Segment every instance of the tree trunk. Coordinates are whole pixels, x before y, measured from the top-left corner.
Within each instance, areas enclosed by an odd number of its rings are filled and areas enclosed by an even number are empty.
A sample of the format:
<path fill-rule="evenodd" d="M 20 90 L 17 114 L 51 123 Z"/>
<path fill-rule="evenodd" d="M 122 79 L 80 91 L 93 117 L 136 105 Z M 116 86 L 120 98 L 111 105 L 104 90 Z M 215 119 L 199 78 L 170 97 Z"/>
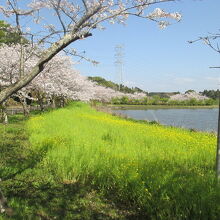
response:
<path fill-rule="evenodd" d="M 51 105 L 52 109 L 55 109 L 56 107 L 56 101 L 54 96 L 52 96 L 51 101 Z"/>
<path fill-rule="evenodd" d="M 62 97 L 60 99 L 60 106 L 62 109 L 65 105 L 65 99 L 66 98 Z"/>
<path fill-rule="evenodd" d="M 25 117 L 28 117 L 30 113 L 30 109 L 28 105 L 27 106 L 26 98 L 23 98 L 22 101 L 23 112 Z"/>
<path fill-rule="evenodd" d="M 217 144 L 216 159 L 216 173 L 217 181 L 220 185 L 220 93 L 219 96 L 219 107 L 218 122 L 218 129 L 217 140 Z"/>
<path fill-rule="evenodd" d="M 43 111 L 44 111 L 44 102 L 43 104 L 44 99 L 44 95 L 42 95 L 39 91 L 37 94 L 38 103 L 40 107 L 40 110 Z"/>
<path fill-rule="evenodd" d="M 63 37 L 62 39 L 57 42 L 56 42 L 42 54 L 41 58 L 39 61 L 33 68 L 29 73 L 27 73 L 23 76 L 15 83 L 9 86 L 5 89 L 0 92 L 0 104 L 8 98 L 13 94 L 30 83 L 39 73 L 43 71 L 44 68 L 48 61 L 49 61 L 58 53 L 73 42 L 79 40 L 79 39 L 88 37 L 93 35 L 91 33 L 77 34 L 71 33 L 73 34 L 68 34 Z"/>
<path fill-rule="evenodd" d="M 41 100 L 43 99 L 39 100 L 40 109 L 43 113 L 44 109 L 43 100 Z"/>
<path fill-rule="evenodd" d="M 7 103 L 3 102 L 1 112 L 1 119 L 2 123 L 7 124 L 8 124 L 8 117 L 6 109 L 6 104 Z"/>
<path fill-rule="evenodd" d="M 6 110 L 3 112 L 3 116 L 2 120 L 3 118 L 3 123 L 6 124 L 8 124 L 8 116 Z"/>

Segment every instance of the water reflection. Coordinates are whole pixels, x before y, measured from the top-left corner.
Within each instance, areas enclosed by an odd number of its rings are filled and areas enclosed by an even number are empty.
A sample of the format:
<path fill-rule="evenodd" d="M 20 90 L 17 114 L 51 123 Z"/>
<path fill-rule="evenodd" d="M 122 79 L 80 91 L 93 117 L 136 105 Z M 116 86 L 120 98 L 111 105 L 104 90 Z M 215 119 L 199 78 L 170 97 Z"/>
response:
<path fill-rule="evenodd" d="M 214 109 L 161 109 L 131 110 L 114 110 L 114 112 L 117 112 L 121 114 L 126 115 L 131 118 L 140 120 L 157 121 L 162 124 L 167 125 L 175 126 L 177 127 L 181 127 L 203 131 L 217 131 L 218 109 L 216 108 L 212 108 Z"/>

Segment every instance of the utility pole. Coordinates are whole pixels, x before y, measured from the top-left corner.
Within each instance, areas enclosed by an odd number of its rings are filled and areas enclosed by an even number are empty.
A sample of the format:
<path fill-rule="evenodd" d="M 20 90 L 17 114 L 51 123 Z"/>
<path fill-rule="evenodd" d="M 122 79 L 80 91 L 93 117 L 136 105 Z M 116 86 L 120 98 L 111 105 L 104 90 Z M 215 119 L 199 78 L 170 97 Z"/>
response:
<path fill-rule="evenodd" d="M 220 183 L 220 91 L 218 95 L 219 97 L 219 103 L 218 118 L 218 129 L 217 140 L 217 144 L 216 159 L 216 175 L 218 183 Z"/>
<path fill-rule="evenodd" d="M 123 82 L 123 74 L 124 58 L 123 60 L 124 56 L 124 46 L 121 44 L 115 46 L 115 63 L 116 75 L 118 79 L 119 77 L 119 91 L 121 90 L 121 86 Z"/>
<path fill-rule="evenodd" d="M 218 125 L 217 138 L 217 142 L 216 157 L 216 172 L 217 182 L 220 183 L 220 90 L 218 96 L 219 97 L 219 101 L 218 116 Z M 220 68 L 220 67 L 209 67 L 212 68 Z"/>

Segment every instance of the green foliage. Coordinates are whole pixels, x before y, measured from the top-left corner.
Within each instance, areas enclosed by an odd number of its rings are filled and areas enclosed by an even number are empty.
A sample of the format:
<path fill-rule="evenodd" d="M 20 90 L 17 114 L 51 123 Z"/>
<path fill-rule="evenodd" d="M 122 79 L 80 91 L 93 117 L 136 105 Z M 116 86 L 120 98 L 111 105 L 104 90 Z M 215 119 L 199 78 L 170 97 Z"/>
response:
<path fill-rule="evenodd" d="M 97 84 L 105 87 L 110 88 L 114 90 L 119 91 L 119 84 L 117 84 L 111 81 L 108 81 L 101 77 L 88 77 L 88 79 L 92 81 L 97 83 Z M 146 92 L 137 87 L 131 88 L 128 87 L 121 84 L 120 85 L 120 90 L 121 92 L 134 94 L 136 92 L 141 92 L 146 93 Z"/>
<path fill-rule="evenodd" d="M 191 99 L 189 100 L 180 101 L 174 100 L 168 100 L 167 104 L 170 105 L 185 106 L 210 106 L 215 105 L 218 103 L 215 100 L 211 99 L 201 100 Z"/>
<path fill-rule="evenodd" d="M 216 105 L 217 103 L 217 101 L 213 99 L 210 98 L 210 99 L 205 100 L 204 103 L 206 105 Z"/>
<path fill-rule="evenodd" d="M 194 106 L 199 102 L 194 98 L 193 98 L 188 101 L 188 102 L 190 106 Z"/>
<path fill-rule="evenodd" d="M 119 86 L 116 84 L 110 81 L 108 81 L 101 77 L 88 77 L 88 79 L 94 82 L 97 82 L 97 84 L 105 87 L 111 88 L 115 90 L 117 90 Z"/>
<path fill-rule="evenodd" d="M 150 97 L 155 96 L 155 95 L 160 97 L 161 98 L 168 98 L 173 95 L 180 94 L 180 92 L 149 92 L 148 94 Z"/>
<path fill-rule="evenodd" d="M 207 106 L 216 105 L 217 103 L 216 101 L 212 99 L 200 100 L 193 99 L 182 101 L 173 100 L 169 100 L 169 98 L 162 98 L 158 95 L 154 95 L 153 97 L 146 97 L 142 99 L 131 99 L 125 96 L 120 98 L 113 98 L 111 101 L 112 104 L 120 105 L 165 105 L 188 106 Z"/>
<path fill-rule="evenodd" d="M 14 32 L 10 25 L 5 22 L 6 21 L 0 20 L 0 45 L 3 44 L 9 44 L 7 45 L 21 43 L 21 39 L 23 39 L 23 43 L 27 43 L 28 41 L 24 38 L 19 35 L 19 33 Z"/>
<path fill-rule="evenodd" d="M 195 92 L 195 90 L 189 89 L 191 90 L 187 90 L 185 93 L 185 94 L 189 94 L 193 92 Z"/>
<path fill-rule="evenodd" d="M 204 95 L 210 98 L 215 100 L 219 98 L 220 92 L 219 94 L 219 90 L 214 91 L 216 90 L 204 90 L 202 93 L 202 95 Z"/>

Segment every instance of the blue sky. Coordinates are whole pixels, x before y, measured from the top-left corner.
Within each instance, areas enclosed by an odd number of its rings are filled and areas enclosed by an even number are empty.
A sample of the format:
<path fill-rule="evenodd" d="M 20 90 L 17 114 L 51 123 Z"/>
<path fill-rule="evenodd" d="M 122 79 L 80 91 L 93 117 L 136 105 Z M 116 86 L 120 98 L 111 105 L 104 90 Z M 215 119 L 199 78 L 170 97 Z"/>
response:
<path fill-rule="evenodd" d="M 173 12 L 177 11 L 181 13 L 183 17 L 181 21 L 170 26 L 163 30 L 160 29 L 156 23 L 135 17 L 130 17 L 126 26 L 108 24 L 105 31 L 94 30 L 92 37 L 76 42 L 71 45 L 79 51 L 86 51 L 86 56 L 100 62 L 96 67 L 85 61 L 83 61 L 75 66 L 83 75 L 90 76 L 100 76 L 115 82 L 120 82 L 120 77 L 116 74 L 115 61 L 115 46 L 119 44 L 124 45 L 124 59 L 123 84 L 133 87 L 136 86 L 150 92 L 173 91 L 178 91 L 183 92 L 189 89 L 193 89 L 197 91 L 202 91 L 205 89 L 216 89 L 219 87 L 220 69 L 210 69 L 209 66 L 220 66 L 219 54 L 215 52 L 201 42 L 190 44 L 186 41 L 196 39 L 200 36 L 206 36 L 209 32 L 213 33 L 217 32 L 220 28 L 219 24 L 220 20 L 220 0 L 178 0 L 175 2 L 163 3 L 150 8 L 150 11 L 157 7 Z M 20 2 L 25 5 L 30 0 L 24 0 Z M 50 21 L 55 21 L 53 16 Z"/>
<path fill-rule="evenodd" d="M 115 47 L 118 43 L 124 45 L 124 60 L 123 83 L 130 86 L 137 86 L 143 89 L 151 92 L 156 91 L 185 91 L 189 89 L 194 89 L 197 91 L 201 91 L 205 89 L 217 89 L 219 86 L 220 69 L 209 69 L 210 66 L 220 66 L 219 54 L 207 47 L 204 43 L 200 42 L 189 44 L 187 40 L 193 40 L 200 36 L 205 36 L 210 32 L 215 32 L 220 29 L 219 23 L 220 21 L 220 0 L 182 0 L 175 3 L 164 3 L 156 6 L 171 11 L 178 11 L 184 16 L 181 22 L 174 24 L 161 31 L 156 24 L 152 22 L 133 17 L 129 18 L 126 26 L 118 25 L 108 25 L 105 31 L 95 31 L 93 37 L 77 42 L 74 46 L 80 51 L 86 51 L 87 57 L 97 60 L 101 63 L 96 66 L 86 62 L 82 62 L 75 67 L 84 75 L 91 76 L 100 76 L 116 82 L 120 81 L 116 73 L 115 63 Z"/>

